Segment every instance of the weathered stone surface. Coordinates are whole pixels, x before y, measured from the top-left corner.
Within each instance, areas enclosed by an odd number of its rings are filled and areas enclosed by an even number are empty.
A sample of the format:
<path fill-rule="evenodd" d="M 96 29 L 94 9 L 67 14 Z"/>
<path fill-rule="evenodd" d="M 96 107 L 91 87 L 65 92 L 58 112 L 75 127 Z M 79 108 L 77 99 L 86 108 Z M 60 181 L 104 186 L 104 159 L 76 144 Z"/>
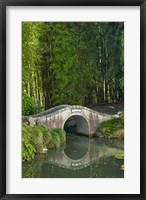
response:
<path fill-rule="evenodd" d="M 31 126 L 32 126 L 36 125 L 36 121 L 33 117 L 29 117 L 28 119 L 30 127 Z"/>
<path fill-rule="evenodd" d="M 75 105 L 61 105 L 50 109 L 44 112 L 36 115 L 34 115 L 28 118 L 29 123 L 33 126 L 36 125 L 44 125 L 48 127 L 49 128 L 62 128 L 63 130 L 65 122 L 71 117 L 74 116 L 75 120 L 76 118 L 77 126 L 77 131 L 82 134 L 90 136 L 92 136 L 95 132 L 100 122 L 110 119 L 118 116 L 112 115 L 102 114 L 86 107 Z"/>

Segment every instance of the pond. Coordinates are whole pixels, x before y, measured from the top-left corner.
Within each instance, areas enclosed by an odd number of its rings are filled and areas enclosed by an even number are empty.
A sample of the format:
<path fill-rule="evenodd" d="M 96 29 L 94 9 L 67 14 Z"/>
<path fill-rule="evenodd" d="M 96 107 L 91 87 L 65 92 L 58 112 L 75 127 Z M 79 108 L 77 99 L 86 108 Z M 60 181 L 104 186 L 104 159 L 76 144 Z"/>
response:
<path fill-rule="evenodd" d="M 56 150 L 50 150 L 47 154 L 43 155 L 36 156 L 34 160 L 25 162 L 23 162 L 22 167 L 22 177 L 25 178 L 124 178 L 124 172 L 120 166 L 124 164 L 124 160 L 115 158 L 114 154 L 119 154 L 124 153 L 124 144 L 123 140 L 119 140 L 117 139 L 113 140 L 109 140 L 94 138 L 89 138 L 82 136 L 72 134 L 68 134 L 67 137 L 66 145 Z"/>

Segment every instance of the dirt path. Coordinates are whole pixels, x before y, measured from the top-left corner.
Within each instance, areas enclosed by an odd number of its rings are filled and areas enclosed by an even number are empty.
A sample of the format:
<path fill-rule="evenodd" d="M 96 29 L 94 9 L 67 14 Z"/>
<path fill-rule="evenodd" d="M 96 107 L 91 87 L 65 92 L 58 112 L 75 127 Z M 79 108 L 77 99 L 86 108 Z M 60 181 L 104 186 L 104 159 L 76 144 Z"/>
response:
<path fill-rule="evenodd" d="M 107 105 L 95 106 L 90 105 L 86 106 L 98 112 L 104 113 L 107 114 L 117 114 L 119 112 L 124 111 L 124 104 L 111 104 Z"/>

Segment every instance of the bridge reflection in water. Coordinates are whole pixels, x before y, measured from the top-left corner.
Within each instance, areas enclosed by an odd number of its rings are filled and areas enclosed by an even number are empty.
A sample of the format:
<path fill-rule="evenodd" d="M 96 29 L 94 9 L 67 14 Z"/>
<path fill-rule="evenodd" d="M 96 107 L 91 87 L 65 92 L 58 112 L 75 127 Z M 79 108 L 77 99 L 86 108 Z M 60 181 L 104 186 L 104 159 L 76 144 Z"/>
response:
<path fill-rule="evenodd" d="M 98 140 L 98 146 L 97 144 L 97 140 L 88 138 L 82 136 L 82 137 L 74 135 L 71 135 L 67 137 L 67 141 L 65 149 L 57 153 L 51 157 L 48 157 L 45 161 L 46 164 L 50 164 L 58 166 L 64 168 L 74 170 L 76 170 L 84 168 L 90 165 L 94 162 L 103 157 L 114 155 L 116 153 L 123 153 L 123 143 L 120 143 L 120 141 L 118 145 L 116 140 L 114 146 L 113 143 L 115 141 L 112 141 L 112 146 L 110 145 L 110 141 L 104 143 L 104 141 L 100 140 Z"/>
<path fill-rule="evenodd" d="M 90 138 L 83 136 L 74 135 L 70 134 L 71 135 L 67 135 L 67 140 L 66 147 L 59 149 L 53 150 L 44 155 L 38 155 L 33 161 L 23 162 L 22 167 L 22 177 L 25 178 L 92 178 L 124 178 L 124 172 L 120 170 L 120 166 L 124 164 L 124 160 L 119 160 L 110 155 L 117 153 L 123 153 L 124 145 L 123 140 L 103 140 L 95 138 Z"/>

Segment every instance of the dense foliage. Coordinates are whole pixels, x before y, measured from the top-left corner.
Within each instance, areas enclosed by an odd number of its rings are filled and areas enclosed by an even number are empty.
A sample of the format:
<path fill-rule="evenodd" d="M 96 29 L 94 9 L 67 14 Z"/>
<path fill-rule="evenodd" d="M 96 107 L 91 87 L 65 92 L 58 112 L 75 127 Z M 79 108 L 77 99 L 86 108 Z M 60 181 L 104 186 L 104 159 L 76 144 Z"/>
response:
<path fill-rule="evenodd" d="M 106 138 L 114 139 L 118 138 L 119 139 L 123 139 L 124 137 L 124 118 L 114 118 L 109 120 L 108 120 L 101 123 L 100 124 L 98 128 L 97 129 L 95 136 L 100 136 L 98 137 L 102 136 Z"/>
<path fill-rule="evenodd" d="M 123 101 L 124 95 L 124 23 L 120 22 L 68 22 L 70 23 L 62 22 L 22 22 L 22 83 L 23 95 L 22 99 L 28 95 L 34 104 L 40 103 L 38 111 L 32 109 L 29 104 L 24 105 L 26 112 L 22 112 L 28 114 L 38 112 L 43 108 L 45 110 L 53 106 L 61 104 L 77 104 L 82 105 L 93 104 L 97 105 L 105 103 L 114 103 L 119 101 Z"/>
<path fill-rule="evenodd" d="M 34 114 L 40 112 L 42 108 L 39 102 L 37 102 L 32 99 L 32 97 L 31 97 L 27 94 L 25 90 L 22 92 L 22 115 L 25 116 Z"/>
<path fill-rule="evenodd" d="M 31 126 L 24 124 L 22 126 L 22 160 L 28 160 L 33 159 L 35 154 L 39 154 L 43 153 L 44 149 L 46 150 L 60 147 L 66 140 L 66 134 L 64 130 L 58 128 L 50 129 L 44 126 Z"/>

